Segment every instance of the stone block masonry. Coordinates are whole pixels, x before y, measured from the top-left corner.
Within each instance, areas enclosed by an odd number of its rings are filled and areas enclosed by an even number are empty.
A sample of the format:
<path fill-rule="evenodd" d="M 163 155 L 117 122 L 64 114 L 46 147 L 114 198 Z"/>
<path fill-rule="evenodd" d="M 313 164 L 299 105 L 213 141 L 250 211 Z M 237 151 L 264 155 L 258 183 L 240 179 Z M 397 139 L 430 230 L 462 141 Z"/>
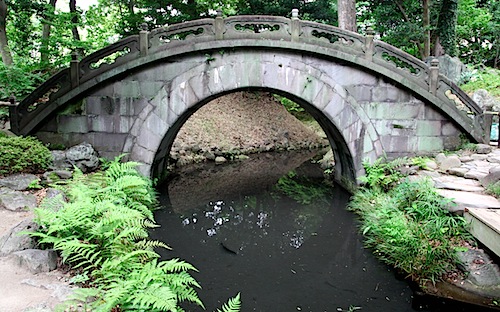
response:
<path fill-rule="evenodd" d="M 392 156 L 411 155 L 436 151 L 451 147 L 460 132 L 453 122 L 422 99 L 415 97 L 411 91 L 372 72 L 367 72 L 324 57 L 316 57 L 311 53 L 306 55 L 289 50 L 244 48 L 213 54 L 213 60 L 207 61 L 207 56 L 193 53 L 171 62 L 159 62 L 152 66 L 141 67 L 132 74 L 111 81 L 101 87 L 97 86 L 82 101 L 82 114 L 57 115 L 48 121 L 39 136 L 71 146 L 87 140 L 103 155 L 114 156 L 129 152 L 129 159 L 138 161 L 144 164 L 141 169 L 146 175 L 159 175 L 166 165 L 164 158 L 180 127 L 196 108 L 225 93 L 242 90 L 265 90 L 282 94 L 294 100 L 307 109 L 320 123 L 336 151 L 339 179 L 343 177 L 353 180 L 363 174 L 362 161 L 366 159 L 373 160 L 384 155 Z"/>

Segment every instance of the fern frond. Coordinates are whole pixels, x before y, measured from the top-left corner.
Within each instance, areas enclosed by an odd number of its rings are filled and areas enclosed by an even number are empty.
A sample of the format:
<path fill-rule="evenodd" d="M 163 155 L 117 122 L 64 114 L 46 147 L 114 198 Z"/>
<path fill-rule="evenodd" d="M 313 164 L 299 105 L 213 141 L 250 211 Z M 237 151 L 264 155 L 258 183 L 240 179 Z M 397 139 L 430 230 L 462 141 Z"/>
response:
<path fill-rule="evenodd" d="M 136 243 L 138 249 L 150 250 L 154 250 L 156 248 L 164 248 L 168 250 L 171 250 L 172 248 L 163 242 L 162 241 L 154 240 L 141 240 Z"/>
<path fill-rule="evenodd" d="M 109 166 L 105 172 L 105 174 L 108 179 L 115 180 L 125 175 L 135 175 L 139 176 L 140 175 L 136 169 L 140 164 L 141 163 L 135 162 L 120 162 L 118 159 L 118 162 L 115 158 L 115 161 L 111 162 Z"/>
<path fill-rule="evenodd" d="M 169 287 L 165 286 L 161 286 L 161 285 L 154 285 L 152 288 L 151 286 L 140 292 L 137 292 L 137 295 L 133 297 L 132 304 L 134 309 L 145 310 L 151 310 L 151 308 L 155 310 L 162 311 L 175 311 L 178 303 L 176 295 L 171 291 Z"/>
<path fill-rule="evenodd" d="M 222 306 L 222 310 L 218 308 L 216 312 L 239 312 L 241 308 L 241 304 L 240 293 L 238 293 L 235 297 L 231 298 L 230 297 L 227 303 L 226 303 Z"/>
<path fill-rule="evenodd" d="M 173 259 L 166 260 L 159 263 L 159 265 L 165 272 L 170 273 L 175 273 L 183 271 L 187 271 L 190 270 L 198 272 L 198 270 L 191 264 L 177 258 L 171 258 Z"/>
<path fill-rule="evenodd" d="M 66 193 L 68 203 L 60 198 L 48 200 L 36 210 L 37 222 L 41 226 L 40 230 L 30 235 L 40 238 L 40 242 L 53 245 L 54 249 L 61 251 L 64 261 L 70 262 L 93 277 L 92 284 L 97 287 L 96 291 L 84 291 L 79 294 L 84 300 L 95 299 L 92 304 L 92 311 L 109 311 L 118 306 L 123 310 L 156 311 L 164 310 L 173 311 L 184 311 L 178 304 L 182 301 L 189 301 L 204 307 L 195 289 L 201 287 L 188 271 L 198 271 L 189 263 L 176 259 L 158 262 L 160 256 L 154 249 L 161 248 L 171 249 L 164 242 L 148 239 L 148 229 L 159 226 L 154 223 L 153 210 L 157 204 L 157 196 L 150 180 L 142 176 L 136 169 L 138 163 L 121 163 L 118 157 L 109 166 L 105 173 L 85 175 L 77 168 L 72 179 L 66 183 L 58 186 Z"/>
<path fill-rule="evenodd" d="M 170 284 L 169 285 L 170 289 L 176 294 L 178 301 L 188 301 L 196 304 L 204 308 L 204 306 L 195 289 L 189 285 L 177 286 Z"/>

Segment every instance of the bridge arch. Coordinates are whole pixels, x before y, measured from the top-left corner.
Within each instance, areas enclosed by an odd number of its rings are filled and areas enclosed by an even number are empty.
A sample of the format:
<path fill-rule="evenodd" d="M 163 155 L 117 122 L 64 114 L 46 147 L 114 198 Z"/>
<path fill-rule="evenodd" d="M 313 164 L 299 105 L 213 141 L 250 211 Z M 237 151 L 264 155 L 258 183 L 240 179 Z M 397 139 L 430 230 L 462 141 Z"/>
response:
<path fill-rule="evenodd" d="M 336 173 L 338 180 L 342 177 L 352 180 L 362 172 L 361 161 L 367 158 L 373 160 L 382 154 L 382 148 L 377 132 L 366 114 L 343 86 L 328 74 L 309 63 L 310 59 L 299 55 L 264 52 L 249 53 L 248 51 L 235 51 L 219 56 L 210 67 L 203 63 L 190 69 L 174 78 L 170 83 L 163 86 L 139 114 L 125 142 L 124 151 L 130 153 L 132 159 L 141 159 L 148 163 L 145 174 L 156 176 L 166 167 L 165 160 L 177 133 L 182 125 L 195 110 L 216 97 L 235 91 L 253 89 L 266 90 L 281 94 L 303 105 L 317 120 L 325 131 L 332 147 L 337 165 Z M 140 76 L 154 75 L 154 73 L 168 71 L 170 63 L 158 65 L 146 71 L 140 72 Z M 343 66 L 339 65 L 333 72 L 341 72 Z M 242 54 L 246 56 L 246 60 L 242 61 Z"/>
<path fill-rule="evenodd" d="M 387 44 L 373 39 L 372 33 L 363 36 L 330 26 L 299 20 L 295 14 L 291 19 L 267 16 L 238 16 L 227 18 L 203 19 L 165 27 L 126 38 L 79 61 L 75 58 L 68 69 L 64 69 L 39 87 L 16 107 L 11 107 L 11 128 L 16 134 L 37 136 L 47 142 L 70 145 L 88 141 L 106 158 L 129 152 L 131 159 L 144 163 L 143 172 L 152 175 L 159 172 L 174 135 L 187 118 L 199 107 L 211 99 L 230 92 L 247 89 L 270 90 L 284 95 L 304 105 L 325 130 L 335 150 L 341 176 L 351 179 L 362 174 L 362 159 L 372 160 L 386 153 L 389 157 L 431 152 L 457 146 L 459 134 L 464 134 L 477 143 L 485 141 L 485 123 L 483 111 L 457 86 L 439 73 L 435 63 L 430 66 Z M 105 63 L 108 57 L 115 60 L 111 63 Z"/>

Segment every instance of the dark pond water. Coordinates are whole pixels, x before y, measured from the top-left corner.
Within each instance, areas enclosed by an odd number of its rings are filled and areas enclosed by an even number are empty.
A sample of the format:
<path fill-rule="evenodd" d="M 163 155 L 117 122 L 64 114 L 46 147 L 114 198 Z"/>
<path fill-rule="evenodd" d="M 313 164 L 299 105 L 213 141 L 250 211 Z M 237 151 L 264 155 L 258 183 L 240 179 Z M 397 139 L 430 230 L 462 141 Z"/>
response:
<path fill-rule="evenodd" d="M 329 185 L 324 182 L 321 169 L 310 161 L 311 153 L 295 153 L 291 154 L 262 154 L 240 163 L 223 166 L 193 167 L 187 168 L 168 183 L 159 188 L 164 208 L 156 212 L 156 220 L 162 226 L 152 232 L 152 237 L 167 242 L 174 250 L 161 253 L 166 258 L 177 257 L 187 260 L 198 268 L 199 272 L 193 274 L 202 286 L 199 294 L 209 312 L 220 306 L 230 297 L 241 291 L 243 311 L 350 311 L 356 311 L 355 306 L 364 311 L 411 311 L 412 292 L 406 282 L 396 279 L 392 271 L 376 260 L 369 250 L 363 248 L 362 239 L 358 232 L 354 214 L 345 210 L 350 195 L 337 185 Z M 186 306 L 186 310 L 197 311 L 196 307 Z"/>

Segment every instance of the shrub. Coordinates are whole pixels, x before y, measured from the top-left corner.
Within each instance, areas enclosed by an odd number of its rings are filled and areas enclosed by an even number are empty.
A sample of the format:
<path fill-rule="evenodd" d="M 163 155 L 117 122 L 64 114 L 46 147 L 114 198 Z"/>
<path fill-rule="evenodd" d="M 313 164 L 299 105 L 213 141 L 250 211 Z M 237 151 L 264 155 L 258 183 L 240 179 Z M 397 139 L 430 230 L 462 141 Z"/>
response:
<path fill-rule="evenodd" d="M 52 156 L 49 150 L 37 139 L 30 137 L 0 137 L 0 175 L 10 174 L 23 172 L 24 173 L 39 173 L 47 169 L 52 162 Z"/>
<path fill-rule="evenodd" d="M 479 89 L 484 89 L 488 91 L 492 95 L 496 97 L 500 97 L 500 70 L 488 68 L 477 73 L 465 84 L 461 85 L 462 89 L 467 92 L 473 92 Z"/>
<path fill-rule="evenodd" d="M 363 183 L 369 188 L 379 191 L 387 191 L 393 188 L 404 176 L 399 170 L 401 168 L 409 164 L 409 160 L 406 158 L 401 158 L 389 161 L 385 158 L 379 158 L 372 164 L 370 164 L 366 161 L 362 162 L 365 169 L 366 175 L 359 178 L 359 180 Z"/>
<path fill-rule="evenodd" d="M 0 121 L 4 121 L 9 119 L 9 111 L 8 107 L 4 106 L 1 106 L 0 109 Z"/>
<path fill-rule="evenodd" d="M 15 95 L 18 99 L 22 99 L 32 91 L 34 90 L 37 85 L 41 84 L 44 80 L 44 75 L 40 73 L 34 73 L 28 68 L 19 67 L 16 65 L 9 67 L 5 66 L 1 61 L 0 63 L 0 98 L 3 99 L 9 98 L 11 95 Z"/>

